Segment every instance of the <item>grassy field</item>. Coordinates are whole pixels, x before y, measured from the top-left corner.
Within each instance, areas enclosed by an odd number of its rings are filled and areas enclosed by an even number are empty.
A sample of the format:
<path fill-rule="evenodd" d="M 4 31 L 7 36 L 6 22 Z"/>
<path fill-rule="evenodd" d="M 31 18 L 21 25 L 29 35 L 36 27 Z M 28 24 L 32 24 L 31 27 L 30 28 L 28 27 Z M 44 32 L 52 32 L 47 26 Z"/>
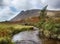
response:
<path fill-rule="evenodd" d="M 10 24 L 6 23 L 8 24 L 3 23 L 1 24 L 0 22 L 0 44 L 4 44 L 2 43 L 6 44 L 4 43 L 8 44 L 12 44 L 11 41 L 12 36 L 22 31 L 26 31 L 33 30 L 33 26 L 28 26 L 17 24 Z"/>

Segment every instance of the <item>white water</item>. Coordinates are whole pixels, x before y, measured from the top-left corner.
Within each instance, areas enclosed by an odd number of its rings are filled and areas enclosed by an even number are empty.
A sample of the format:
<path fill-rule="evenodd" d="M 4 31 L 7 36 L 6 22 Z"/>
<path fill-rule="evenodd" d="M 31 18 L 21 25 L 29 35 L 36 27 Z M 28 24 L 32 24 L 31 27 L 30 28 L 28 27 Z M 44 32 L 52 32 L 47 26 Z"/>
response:
<path fill-rule="evenodd" d="M 23 40 L 31 40 L 37 43 L 40 43 L 41 44 L 41 39 L 39 39 L 38 35 L 39 31 L 37 30 L 33 31 L 27 31 L 21 32 L 13 36 L 12 40 L 13 42 L 17 42 Z"/>

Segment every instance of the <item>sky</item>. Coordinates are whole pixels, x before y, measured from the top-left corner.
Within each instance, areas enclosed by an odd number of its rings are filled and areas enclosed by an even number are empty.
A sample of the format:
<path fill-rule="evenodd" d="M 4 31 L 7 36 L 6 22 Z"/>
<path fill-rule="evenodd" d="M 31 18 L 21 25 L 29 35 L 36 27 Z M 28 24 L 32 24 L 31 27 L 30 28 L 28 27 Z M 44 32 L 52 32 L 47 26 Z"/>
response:
<path fill-rule="evenodd" d="M 53 10 L 60 10 L 60 0 L 0 0 L 0 21 L 4 21 L 12 19 L 13 17 L 20 13 L 20 11 L 25 10 L 36 9 L 40 9 L 44 7 L 46 5 L 48 5 L 48 8 L 46 9 Z"/>

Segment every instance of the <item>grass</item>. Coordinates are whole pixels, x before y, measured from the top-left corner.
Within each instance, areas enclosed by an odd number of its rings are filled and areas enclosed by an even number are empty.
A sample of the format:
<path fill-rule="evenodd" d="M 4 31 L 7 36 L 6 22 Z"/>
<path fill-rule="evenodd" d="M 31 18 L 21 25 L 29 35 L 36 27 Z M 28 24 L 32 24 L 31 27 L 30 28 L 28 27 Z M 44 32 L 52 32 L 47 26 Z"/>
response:
<path fill-rule="evenodd" d="M 20 32 L 25 31 L 33 30 L 33 26 L 28 26 L 17 24 L 8 24 L 2 23 L 4 24 L 0 24 L 0 44 L 12 44 L 11 41 L 12 36 Z"/>

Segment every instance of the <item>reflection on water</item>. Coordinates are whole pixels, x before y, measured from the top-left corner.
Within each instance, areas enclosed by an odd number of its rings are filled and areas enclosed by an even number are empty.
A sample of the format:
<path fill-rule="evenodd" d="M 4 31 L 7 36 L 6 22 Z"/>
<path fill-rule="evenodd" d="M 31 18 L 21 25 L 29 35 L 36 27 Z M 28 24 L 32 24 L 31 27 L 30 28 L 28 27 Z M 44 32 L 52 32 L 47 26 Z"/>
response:
<path fill-rule="evenodd" d="M 41 42 L 41 38 L 40 40 L 38 36 L 38 31 L 23 31 L 25 32 L 21 32 L 18 34 L 14 35 L 12 41 L 14 42 L 18 42 L 19 40 L 19 42 L 23 40 L 28 40 L 33 41 L 39 44 L 41 44 L 42 40 Z"/>
<path fill-rule="evenodd" d="M 26 31 L 22 32 L 13 36 L 12 41 L 15 42 L 19 42 L 23 40 L 30 40 L 35 42 L 39 44 L 60 44 L 60 41 L 49 39 L 39 39 L 38 35 L 38 31 Z M 28 41 L 23 41 L 26 42 L 30 42 Z"/>

